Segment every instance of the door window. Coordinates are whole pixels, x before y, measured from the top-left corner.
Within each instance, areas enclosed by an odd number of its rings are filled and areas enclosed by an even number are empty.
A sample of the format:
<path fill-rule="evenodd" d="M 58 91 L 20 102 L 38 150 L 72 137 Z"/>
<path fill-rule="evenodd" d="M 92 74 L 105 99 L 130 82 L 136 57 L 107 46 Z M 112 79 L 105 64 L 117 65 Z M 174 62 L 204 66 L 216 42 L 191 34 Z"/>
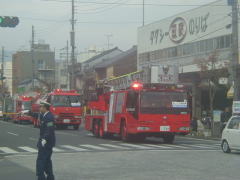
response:
<path fill-rule="evenodd" d="M 110 95 L 110 100 L 109 109 L 109 113 L 108 118 L 109 116 L 108 121 L 109 123 L 113 123 L 114 121 L 114 112 L 115 114 L 114 109 L 114 103 L 116 95 L 115 93 L 114 93 Z"/>
<path fill-rule="evenodd" d="M 125 95 L 125 93 L 118 93 L 117 97 L 116 108 L 116 113 L 122 113 L 124 101 Z"/>
<path fill-rule="evenodd" d="M 236 117 L 232 118 L 228 126 L 228 129 L 240 129 L 240 117 Z"/>

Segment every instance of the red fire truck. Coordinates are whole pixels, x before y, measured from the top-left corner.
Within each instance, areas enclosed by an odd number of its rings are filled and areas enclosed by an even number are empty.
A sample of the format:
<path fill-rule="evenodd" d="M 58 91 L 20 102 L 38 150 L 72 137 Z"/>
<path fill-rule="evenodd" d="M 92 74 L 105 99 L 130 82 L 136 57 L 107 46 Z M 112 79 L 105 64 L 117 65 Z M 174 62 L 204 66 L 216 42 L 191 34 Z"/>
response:
<path fill-rule="evenodd" d="M 25 122 L 32 123 L 32 117 L 26 114 L 25 111 L 27 111 L 31 110 L 32 101 L 33 97 L 29 96 L 22 95 L 24 96 L 18 96 L 14 101 L 14 114 L 12 116 L 13 122 L 16 123 L 21 123 Z"/>
<path fill-rule="evenodd" d="M 118 90 L 114 90 L 114 86 L 108 91 L 104 90 L 112 86 L 107 85 L 103 85 L 104 87 L 96 90 L 97 96 L 93 94 L 89 95 L 90 99 L 91 99 L 88 104 L 88 109 L 85 116 L 85 128 L 93 133 L 96 137 L 100 137 L 102 138 L 106 136 L 116 134 L 120 135 L 123 141 L 134 140 L 142 140 L 148 137 L 162 137 L 165 143 L 173 143 L 176 134 L 188 134 L 190 129 L 190 109 L 188 103 L 188 96 L 184 86 L 176 85 L 153 83 L 141 83 L 140 81 L 141 77 L 137 78 L 131 78 L 139 73 L 129 75 L 114 79 L 117 79 L 116 85 L 119 87 L 127 81 L 130 87 L 123 85 L 125 88 Z M 130 84 L 131 79 L 135 81 Z"/>
<path fill-rule="evenodd" d="M 57 89 L 52 92 L 46 95 L 39 99 L 36 103 L 37 105 L 42 100 L 49 102 L 51 105 L 50 110 L 53 114 L 55 117 L 55 123 L 57 128 L 62 129 L 66 128 L 69 126 L 73 126 L 74 130 L 78 130 L 81 123 L 82 115 L 81 100 L 81 96 L 74 90 L 66 91 L 59 89 Z M 39 120 L 35 119 L 34 124 L 35 126 L 39 126 Z"/>

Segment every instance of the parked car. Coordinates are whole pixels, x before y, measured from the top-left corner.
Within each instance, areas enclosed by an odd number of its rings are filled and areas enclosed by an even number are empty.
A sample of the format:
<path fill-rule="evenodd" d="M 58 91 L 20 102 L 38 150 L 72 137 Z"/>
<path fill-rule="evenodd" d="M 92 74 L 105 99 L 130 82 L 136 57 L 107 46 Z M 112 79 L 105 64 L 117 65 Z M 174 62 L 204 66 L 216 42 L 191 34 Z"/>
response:
<path fill-rule="evenodd" d="M 232 149 L 233 150 L 240 150 L 240 116 L 232 116 L 229 120 L 226 126 L 223 131 L 222 136 L 222 141 L 221 146 L 224 153 L 230 153 Z"/>

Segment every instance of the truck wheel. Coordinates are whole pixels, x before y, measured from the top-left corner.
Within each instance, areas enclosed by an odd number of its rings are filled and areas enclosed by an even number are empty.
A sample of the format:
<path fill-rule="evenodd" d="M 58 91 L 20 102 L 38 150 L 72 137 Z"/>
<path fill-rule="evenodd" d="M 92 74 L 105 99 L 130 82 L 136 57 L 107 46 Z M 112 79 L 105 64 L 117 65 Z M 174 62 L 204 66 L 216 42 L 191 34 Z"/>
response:
<path fill-rule="evenodd" d="M 142 135 L 136 135 L 135 138 L 136 141 L 139 142 L 143 142 L 146 138 L 146 136 Z"/>
<path fill-rule="evenodd" d="M 99 123 L 99 136 L 100 138 L 104 138 L 105 136 L 103 123 L 101 120 Z"/>
<path fill-rule="evenodd" d="M 74 130 L 79 130 L 79 125 L 74 125 Z"/>
<path fill-rule="evenodd" d="M 121 123 L 121 137 L 122 141 L 125 141 L 126 142 L 130 140 L 130 137 L 127 131 L 126 121 L 125 123 L 125 121 Z"/>
<path fill-rule="evenodd" d="M 169 134 L 171 135 L 167 135 L 163 137 L 163 139 L 164 143 L 171 144 L 174 142 L 175 136 L 174 134 Z"/>
<path fill-rule="evenodd" d="M 94 136 L 99 137 L 99 125 L 98 121 L 94 121 L 93 128 L 93 132 Z"/>

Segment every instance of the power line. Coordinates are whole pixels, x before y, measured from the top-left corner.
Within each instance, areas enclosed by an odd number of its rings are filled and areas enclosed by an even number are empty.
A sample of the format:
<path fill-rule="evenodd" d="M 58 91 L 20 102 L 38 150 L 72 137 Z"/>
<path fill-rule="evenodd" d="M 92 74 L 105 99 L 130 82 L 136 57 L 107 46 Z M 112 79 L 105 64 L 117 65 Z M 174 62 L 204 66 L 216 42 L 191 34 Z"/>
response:
<path fill-rule="evenodd" d="M 172 7 L 170 6 L 177 7 L 175 6 L 179 7 L 179 6 L 184 7 L 191 6 L 189 7 L 206 6 L 229 6 L 226 4 L 227 5 L 215 4 L 212 3 L 208 4 L 176 4 L 154 3 L 145 3 L 145 6 L 165 6 Z M 133 6 L 142 6 L 142 3 L 129 3 L 113 2 L 100 2 L 94 1 L 96 2 L 92 1 L 76 1 L 76 3 L 83 4 L 88 4 L 105 5 L 116 5 Z M 72 1 L 66 0 L 42 0 L 40 1 L 57 2 L 70 2 Z"/>

